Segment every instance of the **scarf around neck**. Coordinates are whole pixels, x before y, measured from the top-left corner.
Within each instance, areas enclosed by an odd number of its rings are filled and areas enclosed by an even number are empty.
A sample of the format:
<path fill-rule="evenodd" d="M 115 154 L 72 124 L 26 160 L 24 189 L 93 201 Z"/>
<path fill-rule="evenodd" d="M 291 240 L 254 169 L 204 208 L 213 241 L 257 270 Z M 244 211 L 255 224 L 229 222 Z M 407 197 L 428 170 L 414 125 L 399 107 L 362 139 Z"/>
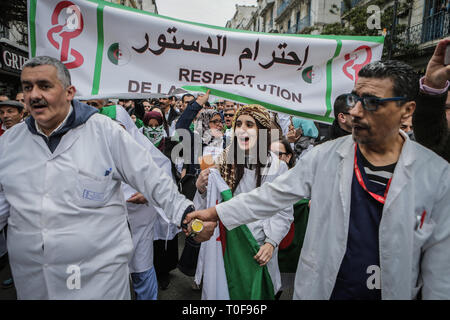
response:
<path fill-rule="evenodd" d="M 154 128 L 152 127 L 144 126 L 143 129 L 143 134 L 153 143 L 155 147 L 159 147 L 160 144 L 163 138 L 165 133 L 163 125 Z"/>

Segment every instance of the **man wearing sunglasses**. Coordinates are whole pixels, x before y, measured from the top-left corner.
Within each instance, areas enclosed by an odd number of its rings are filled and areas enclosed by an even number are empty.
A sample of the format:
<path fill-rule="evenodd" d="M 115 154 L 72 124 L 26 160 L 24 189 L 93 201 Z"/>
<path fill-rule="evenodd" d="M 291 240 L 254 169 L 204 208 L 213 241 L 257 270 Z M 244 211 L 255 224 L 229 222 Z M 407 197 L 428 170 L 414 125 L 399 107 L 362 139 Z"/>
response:
<path fill-rule="evenodd" d="M 414 112 L 419 86 L 417 74 L 410 66 L 398 61 L 372 62 L 362 68 L 353 91 L 345 97 L 352 120 L 352 136 L 346 136 L 317 146 L 300 159 L 296 166 L 272 182 L 211 208 L 190 213 L 185 221 L 197 218 L 206 221 L 221 221 L 228 230 L 259 219 L 265 219 L 302 198 L 311 198 L 310 214 L 306 233 L 296 273 L 294 299 L 378 300 L 383 299 L 450 299 L 450 166 L 444 159 L 410 139 L 400 128 L 400 123 Z"/>
<path fill-rule="evenodd" d="M 224 139 L 225 143 L 224 148 L 228 146 L 231 142 L 232 132 L 232 123 L 236 110 L 235 105 L 233 102 L 225 100 L 224 105 L 223 113 L 225 126 L 224 128 L 225 130 L 224 136 L 226 137 Z"/>

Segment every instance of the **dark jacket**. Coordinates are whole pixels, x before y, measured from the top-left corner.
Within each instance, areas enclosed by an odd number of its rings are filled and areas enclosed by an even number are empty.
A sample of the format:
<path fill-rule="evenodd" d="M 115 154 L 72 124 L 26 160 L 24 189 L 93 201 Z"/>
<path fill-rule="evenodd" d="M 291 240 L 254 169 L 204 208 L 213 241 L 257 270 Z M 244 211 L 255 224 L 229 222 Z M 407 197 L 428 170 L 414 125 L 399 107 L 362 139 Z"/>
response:
<path fill-rule="evenodd" d="M 446 118 L 445 105 L 447 97 L 447 93 L 440 95 L 428 95 L 421 92 L 416 101 L 416 108 L 413 117 L 413 128 L 416 141 L 435 152 L 449 162 L 450 162 L 450 133 Z"/>
<path fill-rule="evenodd" d="M 346 131 L 341 128 L 338 123 L 336 119 L 335 119 L 332 124 L 329 128 L 329 131 L 327 137 L 324 139 L 319 141 L 317 144 L 321 144 L 327 141 L 333 140 L 344 136 L 347 135 L 351 134 L 351 132 Z"/>
<path fill-rule="evenodd" d="M 190 146 L 191 150 L 191 160 L 190 164 L 186 164 L 183 166 L 187 169 L 187 173 L 197 175 L 199 172 L 200 168 L 199 164 L 195 164 L 195 160 L 196 156 L 195 151 L 195 143 L 194 133 L 189 129 L 191 124 L 195 118 L 202 108 L 194 99 L 186 108 L 179 118 L 176 124 L 176 129 L 183 129 L 187 131 L 191 136 L 191 142 Z"/>
<path fill-rule="evenodd" d="M 168 126 L 170 127 L 171 126 L 173 121 L 177 119 L 180 115 L 180 113 L 175 110 L 172 106 L 168 107 L 170 108 L 168 112 L 169 112 L 167 119 Z"/>

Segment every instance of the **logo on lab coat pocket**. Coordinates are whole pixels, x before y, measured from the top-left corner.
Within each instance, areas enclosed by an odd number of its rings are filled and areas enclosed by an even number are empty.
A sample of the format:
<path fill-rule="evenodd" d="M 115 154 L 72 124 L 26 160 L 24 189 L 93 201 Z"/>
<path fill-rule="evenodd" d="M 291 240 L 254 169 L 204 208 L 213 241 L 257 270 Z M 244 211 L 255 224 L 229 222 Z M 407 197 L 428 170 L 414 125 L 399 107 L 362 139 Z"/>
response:
<path fill-rule="evenodd" d="M 100 202 L 102 202 L 104 198 L 104 193 L 101 193 L 85 189 L 84 188 L 82 197 L 85 199 Z"/>

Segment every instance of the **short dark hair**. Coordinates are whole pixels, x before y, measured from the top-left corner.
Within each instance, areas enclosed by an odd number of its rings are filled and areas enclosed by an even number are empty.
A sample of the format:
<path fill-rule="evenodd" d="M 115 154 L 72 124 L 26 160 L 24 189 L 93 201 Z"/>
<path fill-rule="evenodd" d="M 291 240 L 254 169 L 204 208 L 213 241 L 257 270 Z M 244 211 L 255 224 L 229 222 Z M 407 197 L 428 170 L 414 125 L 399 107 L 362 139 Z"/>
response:
<path fill-rule="evenodd" d="M 359 77 L 384 79 L 389 77 L 393 82 L 393 95 L 399 97 L 405 97 L 407 101 L 413 101 L 417 98 L 419 91 L 419 75 L 411 66 L 403 62 L 395 60 L 389 60 L 385 61 L 378 61 L 368 64 L 361 69 L 358 75 Z M 400 105 L 404 103 L 400 101 Z"/>
<path fill-rule="evenodd" d="M 296 162 L 296 155 L 291 146 L 291 145 L 285 137 L 283 137 L 278 141 L 282 144 L 283 144 L 286 150 L 286 153 L 291 154 L 291 157 L 289 163 L 287 164 L 289 169 L 293 168 L 295 166 Z"/>
<path fill-rule="evenodd" d="M 348 113 L 349 109 L 348 105 L 347 104 L 347 95 L 345 94 L 340 94 L 336 99 L 334 103 L 333 110 L 334 108 L 334 117 L 337 119 L 339 113 Z"/>
<path fill-rule="evenodd" d="M 195 96 L 193 94 L 187 93 L 188 94 L 184 94 L 181 99 L 184 104 L 185 101 L 185 97 L 193 97 L 195 100 Z"/>

